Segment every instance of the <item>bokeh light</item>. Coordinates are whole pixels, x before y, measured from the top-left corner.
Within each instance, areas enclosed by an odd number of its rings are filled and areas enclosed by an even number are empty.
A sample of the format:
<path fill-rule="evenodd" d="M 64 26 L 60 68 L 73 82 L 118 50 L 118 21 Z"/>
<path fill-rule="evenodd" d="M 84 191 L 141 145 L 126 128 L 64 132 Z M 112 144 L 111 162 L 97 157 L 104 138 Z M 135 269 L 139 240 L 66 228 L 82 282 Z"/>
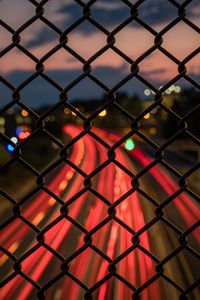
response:
<path fill-rule="evenodd" d="M 144 92 L 145 96 L 149 96 L 151 94 L 151 90 L 149 89 L 145 89 Z"/>
<path fill-rule="evenodd" d="M 175 86 L 174 90 L 176 93 L 180 93 L 181 91 L 181 87 L 177 85 L 178 86 Z"/>
<path fill-rule="evenodd" d="M 150 117 L 150 113 L 147 113 L 144 117 L 144 119 L 148 120 Z"/>
<path fill-rule="evenodd" d="M 101 117 L 105 117 L 107 113 L 106 109 L 105 111 L 104 109 L 103 111 L 99 113 L 100 118 Z"/>
<path fill-rule="evenodd" d="M 20 132 L 19 135 L 19 139 L 23 140 L 27 138 L 29 136 L 30 136 L 31 133 L 27 131 L 28 132 Z"/>
<path fill-rule="evenodd" d="M 30 114 L 25 110 L 24 109 L 21 111 L 21 115 L 24 117 L 26 117 Z"/>
<path fill-rule="evenodd" d="M 12 145 L 8 144 L 7 143 L 6 147 L 9 152 L 13 152 L 14 151 L 14 147 Z"/>
<path fill-rule="evenodd" d="M 135 147 L 135 142 L 130 138 L 126 140 L 125 145 L 125 149 L 129 151 L 133 150 Z"/>
<path fill-rule="evenodd" d="M 12 137 L 11 140 L 15 145 L 18 141 L 19 140 L 15 137 Z"/>

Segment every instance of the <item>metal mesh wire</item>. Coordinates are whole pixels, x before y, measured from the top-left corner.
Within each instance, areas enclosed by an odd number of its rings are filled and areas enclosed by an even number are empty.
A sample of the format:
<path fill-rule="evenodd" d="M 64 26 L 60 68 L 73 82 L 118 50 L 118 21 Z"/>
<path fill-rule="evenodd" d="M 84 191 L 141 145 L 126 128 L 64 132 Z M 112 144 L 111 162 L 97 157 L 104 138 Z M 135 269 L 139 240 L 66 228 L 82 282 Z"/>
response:
<path fill-rule="evenodd" d="M 1 20 L 0 25 L 12 35 L 12 43 L 1 51 L 1 58 L 14 48 L 17 48 L 35 64 L 35 71 L 16 87 L 5 78 L 1 77 L 2 84 L 6 86 L 12 93 L 12 100 L 1 108 L 0 114 L 5 113 L 15 105 L 27 111 L 36 123 L 35 129 L 28 138 L 16 145 L 4 134 L 0 133 L 0 137 L 3 142 L 11 144 L 15 149 L 11 160 L 1 167 L 1 173 L 17 162 L 27 169 L 37 178 L 35 187 L 26 194 L 21 200 L 17 201 L 1 188 L 0 194 L 13 205 L 13 213 L 1 226 L 2 231 L 17 218 L 27 227 L 36 234 L 36 244 L 18 258 L 2 245 L 1 250 L 13 263 L 12 272 L 1 281 L 1 287 L 6 287 L 15 277 L 20 276 L 37 290 L 37 299 L 45 299 L 45 292 L 62 278 L 67 278 L 75 282 L 85 291 L 84 299 L 92 299 L 96 291 L 113 277 L 131 290 L 133 299 L 138 299 L 143 295 L 144 291 L 154 285 L 157 280 L 162 279 L 177 290 L 180 299 L 190 299 L 191 292 L 197 288 L 200 282 L 197 278 L 187 288 L 183 288 L 177 279 L 165 272 L 165 265 L 175 257 L 184 251 L 199 259 L 200 255 L 188 242 L 188 237 L 194 231 L 198 229 L 199 221 L 183 232 L 175 223 L 170 221 L 164 214 L 164 210 L 178 195 L 185 193 L 198 202 L 200 197 L 187 185 L 187 178 L 199 168 L 199 162 L 182 175 L 164 159 L 164 151 L 183 134 L 199 147 L 200 140 L 187 129 L 187 120 L 200 109 L 200 105 L 195 107 L 185 115 L 181 117 L 163 103 L 163 93 L 172 85 L 183 78 L 199 90 L 199 84 L 188 73 L 186 64 L 200 52 L 200 48 L 196 49 L 181 61 L 163 47 L 163 41 L 166 33 L 182 21 L 199 35 L 200 29 L 187 16 L 187 6 L 193 1 L 187 0 L 181 3 L 174 0 L 168 0 L 169 4 L 175 7 L 177 11 L 177 16 L 159 32 L 151 27 L 140 18 L 139 8 L 145 0 L 136 1 L 120 0 L 130 10 L 130 16 L 110 32 L 100 23 L 93 18 L 92 11 L 93 6 L 99 0 L 92 0 L 85 3 L 80 0 L 73 1 L 82 8 L 82 16 L 69 26 L 65 31 L 61 30 L 45 16 L 45 5 L 49 0 L 40 1 L 28 0 L 35 8 L 35 15 L 16 30 Z M 116 215 L 116 209 L 124 200 L 136 191 L 155 207 L 155 216 L 136 232 Z M 131 178 L 132 188 L 117 199 L 114 203 L 110 203 L 106 198 L 93 187 L 93 178 L 112 163 Z M 155 158 L 135 175 L 118 160 L 116 154 L 117 149 L 132 135 L 137 136 L 146 144 L 150 145 L 154 150 Z M 133 21 L 147 30 L 154 38 L 154 44 L 134 61 L 118 48 L 115 44 L 116 40 L 115 36 Z M 136 79 L 147 86 L 150 90 L 154 91 L 154 102 L 137 116 L 133 116 L 117 102 L 116 92 L 133 78 Z M 55 199 L 60 205 L 60 214 L 53 221 L 46 225 L 42 229 L 35 225 L 21 213 L 21 206 L 39 192 L 44 192 Z M 59 43 L 39 59 L 20 43 L 20 35 L 38 19 L 60 36 Z M 25 87 L 29 86 L 36 77 L 42 77 L 49 85 L 54 87 L 59 92 L 60 100 L 40 116 L 21 100 L 21 93 Z M 177 75 L 159 90 L 146 79 L 140 71 L 140 63 L 157 49 L 177 66 Z M 124 59 L 130 65 L 130 73 L 114 86 L 110 88 L 93 74 L 92 63 L 110 49 Z M 89 231 L 79 222 L 69 215 L 69 206 L 89 191 L 107 206 L 107 217 L 99 222 Z M 106 37 L 107 41 L 103 47 L 87 60 L 86 60 L 68 45 L 68 35 L 86 21 L 95 27 Z M 21 156 L 21 149 L 28 143 L 37 137 L 40 132 L 58 146 L 60 157 L 52 164 L 40 172 Z M 45 177 L 63 162 L 73 168 L 75 172 L 83 177 L 83 188 L 65 202 L 61 197 L 57 196 L 45 182 Z M 69 149 L 88 135 L 101 144 L 107 153 L 107 159 L 88 174 L 70 160 Z M 132 236 L 132 244 L 124 251 L 112 259 L 93 243 L 93 236 L 111 221 L 117 223 Z M 53 112 L 63 106 L 68 108 L 75 113 L 82 121 L 83 125 L 80 133 L 65 144 L 46 129 L 45 118 Z M 112 106 L 121 113 L 124 118 L 128 118 L 131 124 L 128 132 L 115 141 L 112 146 L 108 145 L 97 131 L 93 130 L 92 123 L 99 113 Z M 62 220 L 66 220 L 84 234 L 84 244 L 69 256 L 65 257 L 45 240 L 45 234 Z M 178 189 L 160 203 L 156 201 L 140 187 L 140 180 L 152 169 L 160 163 L 169 173 L 176 177 L 178 184 Z M 68 98 L 68 92 L 86 78 L 90 78 L 105 94 L 106 101 L 96 110 L 87 117 L 75 108 Z M 178 131 L 162 144 L 158 145 L 140 130 L 140 122 L 145 115 L 158 107 L 178 123 Z M 61 86 L 45 72 L 45 64 L 59 49 L 64 49 L 82 64 L 82 73 L 65 87 Z M 70 271 L 70 264 L 87 249 L 90 249 L 108 263 L 108 273 L 90 287 L 86 285 Z M 22 263 L 41 247 L 44 248 L 59 260 L 60 271 L 43 285 L 39 285 L 30 275 L 23 271 Z M 137 287 L 121 275 L 117 270 L 118 263 L 136 250 L 143 252 L 155 265 L 155 274 Z M 141 235 L 160 222 L 176 233 L 178 245 L 163 258 L 159 258 L 141 244 Z"/>

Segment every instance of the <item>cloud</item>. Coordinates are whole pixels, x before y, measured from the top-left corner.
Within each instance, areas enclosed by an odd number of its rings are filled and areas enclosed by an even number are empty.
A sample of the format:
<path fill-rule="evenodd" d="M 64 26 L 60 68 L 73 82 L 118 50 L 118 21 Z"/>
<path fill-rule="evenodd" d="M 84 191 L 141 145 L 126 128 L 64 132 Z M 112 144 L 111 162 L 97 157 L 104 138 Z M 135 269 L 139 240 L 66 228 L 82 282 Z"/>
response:
<path fill-rule="evenodd" d="M 43 27 L 41 23 L 41 25 L 39 29 L 38 27 L 38 31 L 35 35 L 33 39 L 28 39 L 28 41 L 24 43 L 25 47 L 29 49 L 34 48 L 38 46 L 41 46 L 47 43 L 55 40 L 59 38 L 59 35 L 54 31 L 51 28 L 47 27 Z"/>
<path fill-rule="evenodd" d="M 24 103 L 29 106 L 34 108 L 45 105 L 51 105 L 59 101 L 59 91 L 53 87 L 47 81 L 40 77 L 39 77 L 34 80 L 21 91 L 21 98 Z M 89 79 L 84 79 L 72 89 L 69 93 L 72 100 L 77 99 L 85 99 L 99 97 L 105 92 L 99 87 Z M 67 71 L 61 70 L 53 70 L 48 73 L 51 77 L 55 79 L 58 83 L 64 87 L 71 83 L 78 76 L 83 73 L 82 69 L 72 70 L 71 69 Z M 119 68 L 115 70 L 112 68 L 100 67 L 95 69 L 95 75 L 98 77 L 102 76 L 102 72 L 104 75 L 104 80 L 108 83 L 113 84 L 123 76 L 123 68 Z M 7 75 L 6 78 L 7 80 L 16 86 L 23 82 L 26 78 L 30 76 L 30 71 L 16 71 Z M 11 94 L 10 90 L 2 84 L 0 86 L 0 92 L 2 101 L 1 106 L 6 104 L 12 100 Z M 115 76 L 112 75 L 115 73 Z"/>
<path fill-rule="evenodd" d="M 116 0 L 113 0 L 108 2 L 104 1 L 97 2 L 90 7 L 91 13 L 91 17 L 98 21 L 101 24 L 106 27 L 116 26 L 125 20 L 130 16 L 130 8 L 125 4 Z M 171 4 L 167 1 L 159 0 L 152 0 L 150 1 L 146 0 L 143 4 L 139 6 L 139 16 L 146 21 L 149 25 L 153 25 L 157 24 L 164 23 L 171 20 L 172 18 L 177 16 L 177 8 Z M 70 15 L 70 23 L 74 22 L 83 16 L 81 5 L 75 4 L 63 4 L 58 11 L 59 14 L 65 14 Z M 80 30 L 82 30 L 85 32 L 89 32 L 90 30 L 84 23 Z M 137 26 L 137 22 L 132 22 L 131 26 Z M 70 24 L 67 21 L 65 24 L 66 25 Z M 93 30 L 96 28 L 94 26 Z"/>
<path fill-rule="evenodd" d="M 91 6 L 91 17 L 95 19 L 99 23 L 110 31 L 120 24 L 130 16 L 130 10 L 128 6 L 117 0 L 108 1 L 98 1 Z M 139 17 L 149 25 L 154 27 L 163 25 L 163 27 L 178 16 L 177 8 L 168 1 L 158 0 L 154 0 L 148 1 L 148 0 L 138 7 Z M 63 31 L 83 16 L 83 12 L 82 8 L 79 4 L 69 1 L 66 3 L 60 0 L 56 5 L 51 4 L 44 6 L 45 10 L 45 16 L 47 15 L 50 21 L 55 22 L 58 27 Z M 26 47 L 31 48 L 55 40 L 56 36 L 45 24 L 36 32 L 35 36 L 30 39 L 25 45 Z M 98 33 L 98 29 L 87 21 L 85 21 L 80 24 L 73 31 L 78 31 L 84 35 L 88 35 Z M 197 18 L 200 14 L 200 6 L 197 1 L 191 5 L 187 6 L 186 10 L 190 19 Z M 142 28 L 137 22 L 133 21 L 128 25 L 134 28 Z"/>
<path fill-rule="evenodd" d="M 166 73 L 166 69 L 164 68 L 158 68 L 158 69 L 147 71 L 143 73 L 149 77 L 151 77 L 153 75 L 154 76 L 155 75 L 159 75 L 159 76 L 165 73 Z"/>
<path fill-rule="evenodd" d="M 59 100 L 59 91 L 56 89 L 41 77 L 38 77 L 20 92 L 22 102 L 33 109 L 44 106 L 56 104 Z M 104 94 L 104 90 L 89 79 L 85 78 L 73 88 L 69 92 L 69 101 L 73 103 L 74 100 L 78 100 L 95 98 L 99 98 Z M 97 67 L 94 71 L 94 75 L 98 78 L 104 80 L 108 86 L 112 87 L 124 77 L 124 72 L 123 67 L 114 69 L 110 67 Z M 82 73 L 82 69 L 72 70 L 55 70 L 48 71 L 48 75 L 57 81 L 61 86 L 65 87 Z M 133 78 L 120 88 L 119 92 L 126 92 L 130 95 L 137 94 L 143 98 L 143 91 L 147 87 L 135 78 Z M 145 76 L 154 86 L 158 87 L 166 83 L 162 79 L 162 75 L 166 73 L 166 71 L 163 67 L 152 71 L 141 72 L 140 75 Z M 26 79 L 30 75 L 30 71 L 16 71 L 7 75 L 6 79 L 14 85 L 17 86 Z M 7 87 L 0 83 L 0 94 L 5 95 L 3 96 L 0 104 L 0 108 L 12 101 L 12 92 Z M 189 75 L 199 83 L 200 77 L 195 73 L 189 72 Z M 184 87 L 191 86 L 185 80 L 181 80 L 181 86 Z"/>
<path fill-rule="evenodd" d="M 32 108 L 36 108 L 40 106 L 49 105 L 54 104 L 59 101 L 59 91 L 58 91 L 42 78 L 40 76 L 34 80 L 26 87 L 21 91 L 21 98 L 24 103 Z M 86 99 L 98 97 L 102 96 L 105 91 L 92 81 L 89 78 L 84 79 L 71 90 L 69 92 L 70 97 L 71 101 L 78 99 Z M 94 75 L 98 78 L 103 78 L 107 85 L 111 87 L 113 86 L 124 77 L 124 72 L 123 67 L 114 69 L 110 67 L 97 67 L 94 72 Z M 72 69 L 67 71 L 63 70 L 52 70 L 47 73 L 64 87 L 66 86 L 83 72 L 82 69 L 72 70 Z M 6 79 L 14 85 L 17 86 L 26 79 L 30 75 L 30 71 L 16 71 L 7 75 Z M 135 80 L 134 85 L 132 80 L 120 90 L 122 91 L 127 91 L 130 95 L 143 92 L 144 86 L 140 82 Z M 4 95 L 3 100 L 2 98 L 1 106 L 6 104 L 12 100 L 11 93 L 9 89 L 2 84 L 0 87 L 0 93 Z"/>
<path fill-rule="evenodd" d="M 154 39 L 153 35 L 133 21 L 129 26 L 127 26 L 116 35 L 116 46 L 128 56 L 134 60 L 138 57 L 154 44 Z M 68 45 L 86 60 L 93 55 L 106 44 L 106 36 L 100 31 L 86 21 L 70 33 Z M 21 43 L 30 49 L 33 54 L 40 59 L 44 55 L 52 48 L 59 43 L 59 35 L 39 20 L 38 20 L 22 33 L 22 38 Z M 181 60 L 198 47 L 199 43 L 198 37 L 196 32 L 182 22 L 180 22 L 164 36 L 164 40 L 163 47 L 176 56 Z M 167 1 L 159 0 L 146 0 L 139 8 L 139 16 L 159 32 L 165 24 L 177 16 L 177 10 L 172 4 Z M 109 0 L 98 1 L 91 6 L 92 16 L 102 24 L 111 30 L 130 15 L 130 9 L 121 1 Z M 64 0 L 58 0 L 55 2 L 49 0 L 45 6 L 45 16 L 63 30 L 83 15 L 81 6 L 74 1 Z M 157 53 L 149 56 L 141 63 L 140 67 L 142 72 L 154 80 L 168 80 L 177 73 L 177 66 L 172 64 L 169 60 Z M 36 65 L 19 50 L 15 48 L 1 59 L 1 70 L 3 74 L 20 71 L 34 72 Z M 67 73 L 70 69 L 72 73 L 82 69 L 83 65 L 66 51 L 61 49 L 44 63 L 46 70 L 54 72 L 57 68 Z M 107 70 L 120 70 L 119 74 L 125 70 L 124 66 L 125 60 L 111 50 L 109 50 L 92 63 L 92 68 L 99 71 L 101 67 Z M 194 1 L 192 5 L 187 6 L 187 11 L 190 12 L 189 16 L 194 20 L 200 11 L 194 8 L 200 7 L 199 2 Z M 194 70 L 194 74 L 199 72 L 199 62 L 195 57 L 189 64 L 188 70 Z M 29 4 L 24 13 L 34 14 L 34 10 Z M 9 19 L 13 18 L 13 11 L 11 14 L 8 9 L 5 17 L 9 24 Z M 156 73 L 156 69 L 160 70 L 165 68 L 165 72 Z M 127 72 L 130 71 L 130 65 L 126 63 Z M 7 8 L 11 7 L 12 1 L 8 0 L 9 4 Z M 5 0 L 3 13 L 6 9 Z M 120 76 L 115 75 L 117 81 Z M 18 7 L 17 14 L 21 13 Z M 3 40 L 7 42 L 3 34 Z M 11 34 L 8 39 L 11 41 Z M 19 20 L 18 16 L 15 20 Z"/>

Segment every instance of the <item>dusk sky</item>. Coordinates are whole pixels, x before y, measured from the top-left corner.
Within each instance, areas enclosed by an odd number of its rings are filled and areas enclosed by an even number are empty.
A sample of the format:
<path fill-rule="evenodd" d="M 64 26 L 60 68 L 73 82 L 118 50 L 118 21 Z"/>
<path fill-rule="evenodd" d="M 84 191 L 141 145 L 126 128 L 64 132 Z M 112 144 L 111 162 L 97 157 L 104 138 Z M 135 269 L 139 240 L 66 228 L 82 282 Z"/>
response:
<path fill-rule="evenodd" d="M 134 60 L 154 44 L 154 36 L 135 21 L 115 35 L 116 41 L 115 46 Z M 200 45 L 200 35 L 181 20 L 177 25 L 164 35 L 164 41 L 162 46 L 179 59 L 182 60 Z M 25 47 L 39 59 L 48 51 L 56 46 L 59 42 L 59 35 L 38 19 L 27 29 L 21 33 L 21 44 Z M 106 35 L 86 21 L 68 35 L 68 45 L 87 60 L 97 51 L 106 45 Z M 108 87 L 112 87 L 124 77 L 130 73 L 130 64 L 111 50 L 109 50 L 92 63 L 93 75 L 104 82 Z M 64 49 L 60 50 L 45 62 L 45 72 L 64 87 L 83 72 L 83 65 Z M 15 47 L 0 59 L 0 73 L 16 87 L 35 71 L 35 63 Z M 178 74 L 177 65 L 171 61 L 157 50 L 139 64 L 141 74 L 158 88 Z M 139 8 L 139 18 L 151 26 L 158 32 L 179 15 L 177 8 L 167 0 L 146 0 Z M 98 0 L 91 8 L 91 16 L 110 32 L 130 16 L 130 9 L 120 0 Z M 44 6 L 45 12 L 44 16 L 52 22 L 63 31 L 74 22 L 82 16 L 82 7 L 72 0 L 50 0 Z M 35 7 L 27 0 L 0 0 L 0 18 L 15 30 L 35 14 Z M 57 102 L 59 93 L 42 79 L 38 78 L 28 87 L 21 92 L 22 100 L 27 104 L 34 106 L 39 104 L 53 103 Z M 87 78 L 70 92 L 71 99 L 93 97 L 99 96 L 104 92 Z M 200 0 L 193 0 L 186 8 L 187 18 L 200 27 Z M 197 81 L 200 82 L 200 53 L 187 64 L 188 74 Z M 142 94 L 146 87 L 134 78 L 120 90 L 126 91 L 130 94 Z M 12 35 L 2 27 L 0 27 L 0 49 L 2 50 L 12 43 Z M 1 103 L 4 104 L 11 100 L 11 92 L 0 82 Z M 182 79 L 178 84 L 184 86 L 188 83 Z M 184 3 L 180 0 L 176 3 Z M 132 3 L 138 2 L 133 0 Z"/>

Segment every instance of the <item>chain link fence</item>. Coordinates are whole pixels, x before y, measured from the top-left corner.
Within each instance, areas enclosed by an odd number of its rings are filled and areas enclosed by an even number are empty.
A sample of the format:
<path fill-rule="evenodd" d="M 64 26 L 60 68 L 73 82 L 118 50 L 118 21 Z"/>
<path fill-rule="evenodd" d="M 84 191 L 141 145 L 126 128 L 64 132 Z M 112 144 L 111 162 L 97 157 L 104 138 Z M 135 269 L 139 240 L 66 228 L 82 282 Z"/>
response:
<path fill-rule="evenodd" d="M 199 202 L 199 195 L 187 185 L 187 179 L 199 169 L 200 164 L 197 162 L 182 174 L 163 158 L 165 151 L 183 135 L 197 147 L 200 143 L 199 139 L 187 129 L 187 121 L 200 110 L 199 104 L 182 117 L 166 105 L 163 100 L 165 91 L 182 78 L 198 90 L 200 85 L 188 72 L 186 64 L 199 54 L 200 48 L 196 49 L 181 61 L 163 47 L 164 36 L 176 25 L 183 22 L 199 35 L 200 30 L 187 16 L 187 8 L 193 0 L 180 1 L 168 0 L 169 4 L 176 9 L 177 15 L 168 25 L 158 32 L 140 17 L 140 8 L 145 1 L 132 1 L 124 0 L 118 1 L 129 10 L 130 16 L 110 32 L 92 16 L 93 7 L 99 0 L 84 1 L 76 0 L 72 1 L 82 9 L 82 16 L 63 31 L 45 16 L 45 6 L 50 0 L 37 1 L 28 0 L 35 8 L 35 14 L 18 29 L 13 28 L 1 19 L 0 24 L 12 37 L 12 42 L 1 51 L 1 57 L 5 57 L 10 51 L 17 48 L 34 63 L 35 71 L 16 87 L 5 76 L 1 76 L 1 83 L 12 92 L 12 99 L 0 108 L 0 115 L 5 115 L 13 106 L 25 110 L 34 121 L 34 128 L 30 135 L 16 145 L 5 133 L 0 133 L 2 143 L 9 144 L 14 150 L 11 158 L 1 166 L 1 175 L 16 163 L 30 172 L 36 179 L 34 186 L 19 200 L 1 188 L 0 194 L 13 208 L 1 225 L 3 240 L 12 233 L 18 235 L 16 230 L 34 233 L 35 241 L 30 248 L 17 256 L 12 248 L 15 243 L 6 247 L 3 242 L 1 246 L 1 265 L 8 259 L 10 264 L 1 277 L 2 299 L 153 299 L 170 299 L 167 294 L 176 296 L 172 299 L 197 299 L 199 290 L 200 278 L 190 279 L 188 286 L 183 286 L 176 273 L 166 271 L 166 264 L 184 254 L 191 257 L 192 269 L 200 256 L 199 252 L 190 243 L 190 237 L 195 233 L 199 243 L 199 211 L 195 213 L 195 217 L 186 229 L 182 230 L 178 220 L 170 221 L 164 212 L 171 205 L 182 195 L 187 198 L 188 216 L 191 207 Z M 116 35 L 134 21 L 154 37 L 154 44 L 134 61 L 116 46 Z M 140 73 L 140 63 L 157 50 L 177 65 L 177 75 L 169 81 L 159 90 Z M 137 80 L 154 92 L 154 101 L 136 116 L 125 110 L 118 102 L 117 93 L 123 86 L 133 78 Z M 68 45 L 68 35 L 77 28 L 88 21 L 91 26 L 100 31 L 106 38 L 106 44 L 87 60 Z M 128 63 L 130 72 L 111 89 L 93 73 L 93 63 L 110 49 Z M 20 99 L 22 91 L 38 77 L 43 78 L 48 85 L 53 87 L 59 92 L 59 100 L 40 115 Z M 21 34 L 39 20 L 59 36 L 59 42 L 39 59 L 21 43 Z M 64 87 L 55 81 L 45 70 L 45 64 L 61 49 L 69 53 L 82 65 L 82 73 Z M 87 116 L 75 107 L 67 94 L 86 78 L 97 84 L 105 95 L 105 99 L 96 110 Z M 178 128 L 174 134 L 159 145 L 141 129 L 140 124 L 144 117 L 155 108 L 162 110 L 176 122 Z M 59 156 L 49 166 L 39 170 L 25 159 L 22 154 L 26 146 L 31 142 L 38 139 L 39 133 L 56 145 Z M 135 172 L 119 159 L 121 148 L 125 141 L 132 136 L 140 138 L 143 144 L 148 145 L 154 150 L 154 158 L 143 165 L 139 172 Z M 162 166 L 178 183 L 162 201 L 156 201 L 139 183 L 158 166 Z M 116 209 L 137 193 L 152 205 L 154 214 L 139 227 L 129 225 L 127 212 L 125 217 L 119 217 Z M 92 125 L 103 111 L 108 110 L 111 106 L 131 123 L 125 134 L 113 135 L 111 144 L 107 143 L 106 137 L 100 129 L 95 129 Z M 93 180 L 103 172 L 109 183 L 109 170 L 113 165 L 126 174 L 127 181 L 131 179 L 131 186 L 112 202 L 101 191 L 107 190 L 106 184 L 99 192 Z M 106 152 L 107 157 L 102 160 L 88 172 L 83 171 L 82 166 L 73 160 L 73 149 L 78 145 L 80 152 L 80 144 L 88 136 Z M 68 131 L 69 138 L 65 142 L 47 129 L 46 119 L 54 112 L 62 108 L 70 109 L 83 124 L 75 126 Z M 70 213 L 70 206 L 74 207 L 87 192 L 106 207 L 106 214 L 101 220 L 93 213 L 94 222 L 89 231 L 86 226 L 86 220 L 80 221 Z M 54 201 L 58 213 L 54 219 L 40 227 L 23 213 L 23 207 L 31 200 L 33 204 L 37 196 L 46 201 Z M 83 187 L 76 190 L 74 194 L 66 197 L 64 192 L 55 193 L 55 186 L 45 181 L 46 177 L 51 173 L 50 183 L 55 177 L 55 170 L 63 164 L 73 172 L 72 176 L 81 176 Z M 143 238 L 157 223 L 159 228 L 163 225 L 176 235 L 176 245 L 171 248 L 161 242 L 158 248 L 170 249 L 162 258 L 144 242 Z M 60 247 L 53 247 L 57 237 L 53 231 L 63 220 L 64 224 L 56 234 L 61 236 L 63 228 L 73 227 L 72 233 L 68 239 L 63 236 L 62 247 L 70 248 L 75 235 L 84 237 L 84 242 L 67 256 L 61 254 Z M 126 244 L 126 249 L 118 245 L 119 252 L 115 249 L 115 255 L 110 255 L 108 250 L 110 243 L 117 243 L 114 238 L 113 224 L 118 224 L 131 239 Z M 102 240 L 106 251 L 93 242 L 95 238 L 110 223 L 109 235 Z M 87 259 L 84 253 L 90 250 L 97 256 L 98 263 L 87 264 Z M 49 270 L 45 277 L 44 284 L 40 284 L 33 273 L 34 267 L 41 275 Z M 87 285 L 78 274 L 89 273 L 92 284 Z M 49 296 L 48 289 L 58 287 L 54 296 Z M 127 278 L 136 273 L 140 278 L 131 281 Z M 30 265 L 34 262 L 35 266 L 24 268 L 24 263 L 27 259 Z M 127 266 L 125 271 L 117 266 L 126 261 Z M 72 296 L 73 283 L 79 291 Z M 142 153 L 135 157 L 136 163 L 141 159 Z M 117 240 L 123 241 L 123 234 L 118 234 Z M 16 221 L 20 221 L 21 227 L 15 227 Z M 136 263 L 129 262 L 133 254 Z M 149 273 L 147 277 L 140 275 L 144 272 Z M 13 288 L 16 294 L 9 296 Z M 35 252 L 38 260 L 32 259 Z M 155 241 L 158 233 L 151 237 Z M 132 206 L 139 214 L 139 208 Z M 46 253 L 52 256 L 46 259 Z M 101 270 L 105 264 L 105 273 Z M 123 292 L 126 287 L 130 292 Z M 82 208 L 88 210 L 87 204 Z M 75 262 L 81 257 L 80 263 Z M 162 172 L 157 177 L 162 178 Z M 96 274 L 101 272 L 101 278 Z M 148 269 L 154 268 L 153 273 Z M 179 267 L 184 264 L 182 260 Z M 71 185 L 76 185 L 74 180 Z M 54 270 L 57 263 L 58 269 Z M 47 236 L 49 232 L 49 243 Z M 61 280 L 63 283 L 63 294 Z"/>

